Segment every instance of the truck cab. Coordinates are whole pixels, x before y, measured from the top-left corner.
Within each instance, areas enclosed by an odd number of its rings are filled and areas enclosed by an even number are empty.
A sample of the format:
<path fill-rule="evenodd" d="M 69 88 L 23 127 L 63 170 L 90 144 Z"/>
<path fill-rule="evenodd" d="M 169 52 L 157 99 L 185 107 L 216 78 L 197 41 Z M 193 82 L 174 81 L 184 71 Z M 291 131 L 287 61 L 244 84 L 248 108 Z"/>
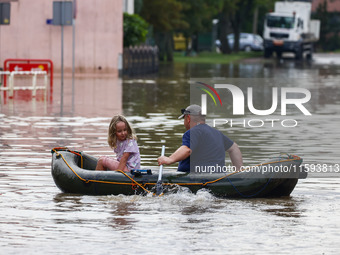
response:
<path fill-rule="evenodd" d="M 317 41 L 319 31 L 313 31 L 315 28 L 315 22 L 318 22 L 317 26 L 320 26 L 320 22 L 310 20 L 311 10 L 311 3 L 303 2 L 286 1 L 284 2 L 276 2 L 275 7 L 275 12 L 269 13 L 266 16 L 264 24 L 264 31 L 263 35 L 264 41 L 264 57 L 269 58 L 275 51 L 278 58 L 281 58 L 283 52 L 293 52 L 296 59 L 302 59 L 305 52 L 310 59 L 312 57 L 313 47 L 313 43 Z"/>

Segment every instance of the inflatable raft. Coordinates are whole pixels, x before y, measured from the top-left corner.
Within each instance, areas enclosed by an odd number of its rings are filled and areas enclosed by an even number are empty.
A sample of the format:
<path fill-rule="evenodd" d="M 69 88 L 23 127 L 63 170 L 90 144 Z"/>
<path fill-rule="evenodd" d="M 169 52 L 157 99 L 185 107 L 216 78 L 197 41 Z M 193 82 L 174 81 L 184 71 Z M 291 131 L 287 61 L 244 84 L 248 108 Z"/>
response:
<path fill-rule="evenodd" d="M 260 164 L 245 168 L 237 172 L 207 173 L 202 172 L 198 173 L 188 173 L 178 172 L 174 170 L 163 170 L 162 179 L 162 184 L 164 188 L 164 194 L 167 190 L 179 187 L 186 187 L 194 193 L 201 189 L 208 189 L 214 196 L 231 198 L 238 197 L 250 198 L 251 197 L 272 197 L 289 196 L 295 187 L 299 178 L 305 178 L 306 174 L 301 170 L 302 159 L 297 156 L 285 154 L 268 160 Z M 52 175 L 56 185 L 62 192 L 93 195 L 115 195 L 122 194 L 129 195 L 151 193 L 155 192 L 155 188 L 158 178 L 158 169 L 136 170 L 130 172 L 114 171 L 94 171 L 97 163 L 97 158 L 82 152 L 71 151 L 66 148 L 54 148 L 52 151 Z"/>

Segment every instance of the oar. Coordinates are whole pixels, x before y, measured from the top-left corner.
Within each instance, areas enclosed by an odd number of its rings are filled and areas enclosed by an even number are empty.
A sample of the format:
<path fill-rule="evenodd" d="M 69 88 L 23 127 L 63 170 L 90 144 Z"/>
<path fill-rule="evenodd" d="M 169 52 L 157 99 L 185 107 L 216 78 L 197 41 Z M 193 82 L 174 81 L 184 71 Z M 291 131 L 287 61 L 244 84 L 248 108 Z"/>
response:
<path fill-rule="evenodd" d="M 158 195 L 158 196 L 162 194 L 163 193 L 162 178 L 163 165 L 160 165 L 158 180 L 156 186 L 156 195 Z M 165 145 L 162 145 L 161 157 L 162 156 L 164 156 L 165 152 Z"/>

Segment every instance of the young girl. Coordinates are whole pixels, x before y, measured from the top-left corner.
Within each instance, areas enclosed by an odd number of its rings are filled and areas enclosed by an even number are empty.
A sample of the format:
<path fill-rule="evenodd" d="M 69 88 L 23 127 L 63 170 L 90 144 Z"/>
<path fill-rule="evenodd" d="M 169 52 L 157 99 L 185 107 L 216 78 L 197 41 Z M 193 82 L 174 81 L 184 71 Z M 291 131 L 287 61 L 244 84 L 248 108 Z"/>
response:
<path fill-rule="evenodd" d="M 113 117 L 109 126 L 108 135 L 108 144 L 114 151 L 117 155 L 117 160 L 106 156 L 103 156 L 99 158 L 96 168 L 96 170 L 116 170 L 129 171 L 133 169 L 140 169 L 140 157 L 139 148 L 136 142 L 137 138 L 133 130 L 128 122 L 123 115 L 118 115 Z"/>

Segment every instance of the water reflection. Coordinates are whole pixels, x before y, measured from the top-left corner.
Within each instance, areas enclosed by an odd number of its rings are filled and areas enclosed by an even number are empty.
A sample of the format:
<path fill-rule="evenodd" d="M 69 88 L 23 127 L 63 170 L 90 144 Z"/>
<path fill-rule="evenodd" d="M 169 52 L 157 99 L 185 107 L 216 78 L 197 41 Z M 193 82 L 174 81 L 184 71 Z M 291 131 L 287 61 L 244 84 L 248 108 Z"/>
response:
<path fill-rule="evenodd" d="M 131 211 L 135 212 L 137 209 L 135 204 L 134 203 L 126 202 L 121 202 L 119 203 L 113 205 L 115 206 L 111 206 L 112 208 L 112 213 L 111 211 L 112 217 L 108 217 L 108 222 L 109 226 L 113 228 L 124 229 L 131 229 L 133 225 L 138 221 L 132 217 L 131 216 Z"/>
<path fill-rule="evenodd" d="M 269 214 L 281 217 L 295 218 L 299 218 L 303 216 L 305 210 L 301 209 L 300 206 L 301 205 L 305 202 L 302 198 L 302 200 L 292 197 L 287 197 L 285 198 L 281 198 L 273 200 L 274 199 L 255 199 L 251 201 L 250 201 L 255 207 L 260 208 L 260 210 Z"/>
<path fill-rule="evenodd" d="M 64 78 L 64 94 L 63 103 L 64 101 L 63 113 L 60 112 L 61 108 L 60 104 L 61 100 L 60 92 L 61 88 L 60 86 L 61 82 L 60 77 L 54 77 L 54 85 L 53 90 L 48 92 L 48 97 L 44 98 L 42 91 L 38 90 L 35 99 L 32 95 L 31 91 L 24 90 L 22 91 L 15 91 L 14 97 L 11 99 L 2 91 L 0 95 L 0 112 L 7 115 L 16 115 L 23 116 L 27 115 L 42 116 L 58 116 L 62 115 L 69 116 L 95 116 L 99 114 L 99 116 L 109 116 L 123 112 L 122 111 L 122 83 L 121 79 L 102 76 L 104 77 L 79 77 L 75 79 L 75 89 L 74 102 L 72 102 L 72 81 L 70 77 Z"/>
<path fill-rule="evenodd" d="M 83 207 L 82 199 L 83 198 L 78 195 L 74 194 L 70 194 L 60 193 L 56 195 L 55 194 L 53 201 L 58 208 L 69 208 L 71 204 L 71 208 Z"/>
<path fill-rule="evenodd" d="M 290 116 L 302 123 L 295 129 L 284 129 L 279 126 L 258 128 L 241 127 L 242 125 L 219 127 L 240 145 L 246 163 L 256 163 L 280 152 L 294 153 L 303 156 L 308 163 L 336 163 L 338 146 L 333 143 L 340 135 L 335 127 L 338 120 L 340 92 L 337 88 L 340 77 L 337 69 L 323 66 L 311 66 L 307 63 L 284 60 L 284 62 L 247 60 L 239 64 L 218 65 L 202 64 L 204 65 L 164 64 L 159 74 L 136 79 L 91 78 L 76 78 L 76 105 L 72 112 L 71 89 L 71 79 L 65 79 L 65 98 L 64 117 L 58 117 L 60 113 L 58 78 L 54 83 L 53 102 L 41 102 L 37 99 L 35 108 L 30 108 L 31 102 L 16 97 L 9 102 L 1 104 L 1 155 L 9 155 L 3 160 L 11 165 L 16 155 L 23 156 L 33 152 L 45 152 L 56 146 L 67 146 L 77 150 L 84 150 L 98 155 L 112 153 L 106 142 L 107 129 L 110 118 L 116 113 L 124 113 L 137 131 L 144 165 L 154 165 L 162 144 L 166 145 L 168 154 L 180 146 L 182 134 L 185 130 L 182 121 L 178 120 L 179 110 L 189 104 L 189 79 L 193 77 L 212 77 L 217 81 L 222 77 L 263 77 L 264 84 L 253 84 L 255 108 L 267 108 L 271 106 L 272 87 L 278 85 L 271 82 L 272 77 L 279 77 L 284 81 L 294 80 L 297 86 L 311 90 L 312 98 L 308 106 L 314 116 L 305 119 L 300 116 Z M 247 112 L 246 119 L 254 118 Z M 323 137 L 323 143 L 319 142 L 319 137 Z M 22 152 L 23 148 L 32 152 Z M 231 112 L 230 104 L 226 110 Z M 332 135 L 324 136 L 325 132 Z M 249 82 L 254 79 L 244 79 Z M 271 118 L 281 118 L 275 115 Z M 287 86 L 281 82 L 280 86 Z"/>

